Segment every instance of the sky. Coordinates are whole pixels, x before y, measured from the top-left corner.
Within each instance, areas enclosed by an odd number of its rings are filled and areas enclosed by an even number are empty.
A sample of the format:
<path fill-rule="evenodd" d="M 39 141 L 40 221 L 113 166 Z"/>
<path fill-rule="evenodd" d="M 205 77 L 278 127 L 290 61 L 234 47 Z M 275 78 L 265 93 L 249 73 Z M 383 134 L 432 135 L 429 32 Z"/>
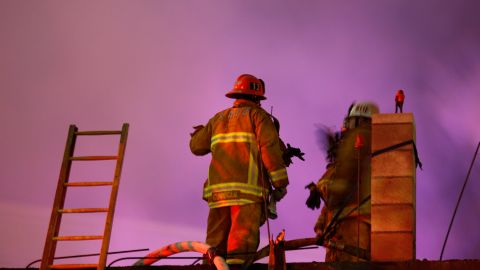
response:
<path fill-rule="evenodd" d="M 411 0 L 315 1 L 311 0 L 261 1 L 185 1 L 6 1 L 0 1 L 0 195 L 0 267 L 24 267 L 32 261 L 41 258 L 69 125 L 74 124 L 81 130 L 120 130 L 122 123 L 130 123 L 130 128 L 110 246 L 111 251 L 147 248 L 152 250 L 173 242 L 188 240 L 204 241 L 208 208 L 202 198 L 202 185 L 208 173 L 209 156 L 197 157 L 190 153 L 188 145 L 193 126 L 206 123 L 215 113 L 231 106 L 232 100 L 225 97 L 239 74 L 249 73 L 265 80 L 267 99 L 261 104 L 281 121 L 280 136 L 287 142 L 305 152 L 305 162 L 295 160 L 288 170 L 290 181 L 287 197 L 278 204 L 279 218 L 270 222 L 272 234 L 286 229 L 286 240 L 314 236 L 313 227 L 319 212 L 308 209 L 305 204 L 308 193 L 303 186 L 320 178 L 325 168 L 325 157 L 316 142 L 315 129 L 320 124 L 338 129 L 349 105 L 354 101 L 370 100 L 376 102 L 384 114 L 394 112 L 394 93 L 401 87 L 406 93 L 404 111 L 414 113 L 417 147 L 424 170 L 417 170 L 416 200 L 416 255 L 418 259 L 438 260 L 450 219 L 480 137 L 479 115 L 480 83 L 480 1 Z M 443 259 L 480 259 L 480 196 L 480 163 L 477 159 L 461 202 Z M 61 233 L 102 230 L 103 216 L 94 215 L 89 217 L 65 217 Z M 82 164 L 72 169 L 71 180 L 106 179 L 113 174 L 113 164 L 106 162 L 92 168 Z M 68 206 L 95 207 L 105 202 L 107 189 L 96 191 L 72 191 L 67 198 Z M 76 154 L 115 154 L 116 139 L 78 141 Z M 324 248 L 287 253 L 287 261 L 324 261 Z M 84 244 L 74 245 L 60 244 L 56 256 L 97 252 L 99 248 Z M 267 231 L 262 227 L 262 247 L 267 241 Z M 187 264 L 192 261 L 170 261 L 162 263 Z M 122 256 L 140 256 L 146 253 L 133 253 Z M 116 265 L 127 265 L 134 262 L 124 261 Z"/>

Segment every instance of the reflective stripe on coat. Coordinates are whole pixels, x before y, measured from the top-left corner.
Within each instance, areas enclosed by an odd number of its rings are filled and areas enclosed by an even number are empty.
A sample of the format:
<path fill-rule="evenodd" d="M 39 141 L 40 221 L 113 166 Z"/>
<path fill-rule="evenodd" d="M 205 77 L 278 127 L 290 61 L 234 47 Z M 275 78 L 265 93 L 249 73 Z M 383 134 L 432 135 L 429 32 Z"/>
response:
<path fill-rule="evenodd" d="M 218 113 L 210 119 L 206 126 L 194 134 L 190 141 L 190 150 L 196 155 L 212 154 L 208 178 L 204 186 L 203 198 L 208 201 L 211 208 L 235 205 L 240 205 L 262 201 L 262 192 L 268 192 L 270 184 L 277 188 L 288 186 L 288 177 L 281 150 L 279 135 L 268 113 L 253 102 L 240 99 L 235 101 L 234 106 Z M 260 177 L 260 167 L 259 158 L 261 152 L 264 168 L 264 177 Z M 262 185 L 262 179 L 266 179 L 267 185 Z"/>

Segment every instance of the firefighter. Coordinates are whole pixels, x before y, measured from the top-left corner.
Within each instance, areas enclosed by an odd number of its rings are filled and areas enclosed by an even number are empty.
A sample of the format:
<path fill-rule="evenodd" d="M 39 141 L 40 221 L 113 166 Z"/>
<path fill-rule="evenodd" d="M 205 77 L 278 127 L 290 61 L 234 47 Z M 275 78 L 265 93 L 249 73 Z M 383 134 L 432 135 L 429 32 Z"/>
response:
<path fill-rule="evenodd" d="M 380 112 L 375 104 L 368 102 L 354 104 L 345 120 L 340 137 L 336 135 L 334 140 L 330 140 L 328 165 L 326 171 L 316 184 L 312 183 L 306 187 L 310 189 L 310 196 L 307 201 L 307 206 L 313 209 L 321 206 L 317 198 L 323 198 L 324 206 L 313 229 L 322 245 L 331 246 L 327 243 L 333 243 L 337 246 L 350 246 L 369 254 L 370 248 L 370 164 L 371 142 L 371 115 Z M 327 248 L 325 262 L 339 261 L 358 261 L 360 256 L 337 248 Z"/>
<path fill-rule="evenodd" d="M 395 97 L 395 113 L 397 113 L 399 109 L 401 114 L 402 112 L 403 114 L 403 104 L 405 99 L 405 95 L 403 90 L 401 89 L 399 89 L 396 94 Z"/>
<path fill-rule="evenodd" d="M 232 265 L 244 263 L 252 253 L 256 252 L 259 244 L 259 229 L 266 219 L 264 203 L 268 192 L 272 189 L 272 197 L 279 201 L 286 193 L 286 188 L 289 182 L 285 162 L 282 156 L 281 144 L 278 132 L 269 114 L 260 107 L 260 101 L 265 99 L 265 85 L 263 81 L 250 74 L 243 74 L 238 77 L 232 90 L 226 93 L 226 97 L 235 99 L 232 107 L 219 112 L 212 117 L 205 126 L 197 126 L 191 135 L 190 148 L 193 154 L 201 156 L 211 153 L 211 161 L 209 169 L 208 178 L 204 184 L 203 199 L 207 201 L 210 209 L 208 217 L 206 243 L 217 248 L 218 252 L 224 256 L 226 251 L 227 263 Z"/>

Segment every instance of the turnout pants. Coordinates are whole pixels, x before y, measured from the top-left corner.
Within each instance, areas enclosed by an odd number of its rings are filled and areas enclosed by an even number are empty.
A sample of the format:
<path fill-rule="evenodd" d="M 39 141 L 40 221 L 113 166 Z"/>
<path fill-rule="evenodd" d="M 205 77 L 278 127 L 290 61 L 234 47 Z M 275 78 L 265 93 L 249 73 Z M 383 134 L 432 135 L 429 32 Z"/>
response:
<path fill-rule="evenodd" d="M 206 243 L 212 247 L 216 247 L 223 255 L 226 250 L 227 254 L 226 262 L 229 264 L 243 264 L 257 249 L 259 245 L 259 230 L 261 223 L 262 207 L 262 203 L 252 203 L 252 204 L 229 206 L 210 209 L 208 219 Z"/>
<path fill-rule="evenodd" d="M 336 230 L 332 239 L 337 242 L 353 246 L 357 246 L 370 252 L 370 224 L 357 218 L 350 217 L 344 219 L 337 225 Z M 340 250 L 327 248 L 325 262 L 353 261 L 365 261 L 360 259 L 353 255 Z"/>

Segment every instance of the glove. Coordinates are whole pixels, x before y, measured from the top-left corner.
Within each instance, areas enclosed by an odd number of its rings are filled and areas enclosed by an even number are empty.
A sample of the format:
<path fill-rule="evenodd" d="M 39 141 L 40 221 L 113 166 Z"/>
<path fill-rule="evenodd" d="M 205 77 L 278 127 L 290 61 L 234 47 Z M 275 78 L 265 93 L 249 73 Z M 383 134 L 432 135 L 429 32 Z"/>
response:
<path fill-rule="evenodd" d="M 294 156 L 295 156 L 303 161 L 305 161 L 304 157 L 303 159 L 304 154 L 300 149 L 300 148 L 291 147 L 291 145 L 287 143 L 287 152 L 291 153 L 292 158 Z"/>
<path fill-rule="evenodd" d="M 307 189 L 309 189 L 310 193 L 308 199 L 307 197 L 306 203 L 307 207 L 313 210 L 320 208 L 321 200 L 321 194 L 314 183 L 312 182 L 306 186 L 304 187 Z"/>
<path fill-rule="evenodd" d="M 276 219 L 278 217 L 276 207 L 276 203 L 282 199 L 284 198 L 287 193 L 287 189 L 285 188 L 278 188 L 274 190 L 273 190 L 270 196 L 270 200 L 268 206 L 268 218 L 274 220 L 272 219 Z"/>
<path fill-rule="evenodd" d="M 274 190 L 273 190 L 271 195 L 274 201 L 275 200 L 277 202 L 284 198 L 287 193 L 287 189 L 285 188 L 278 188 Z"/>
<path fill-rule="evenodd" d="M 294 157 L 294 156 L 302 160 L 303 161 L 305 161 L 304 157 L 303 159 L 304 153 L 298 148 L 292 147 L 291 145 L 287 143 L 287 147 L 284 152 L 283 155 L 284 162 L 287 167 L 294 162 L 292 162 L 292 157 Z"/>
<path fill-rule="evenodd" d="M 276 206 L 277 200 L 276 202 L 273 198 L 269 203 L 268 206 L 268 219 L 272 219 L 273 220 L 277 218 L 278 216 L 276 208 Z"/>

